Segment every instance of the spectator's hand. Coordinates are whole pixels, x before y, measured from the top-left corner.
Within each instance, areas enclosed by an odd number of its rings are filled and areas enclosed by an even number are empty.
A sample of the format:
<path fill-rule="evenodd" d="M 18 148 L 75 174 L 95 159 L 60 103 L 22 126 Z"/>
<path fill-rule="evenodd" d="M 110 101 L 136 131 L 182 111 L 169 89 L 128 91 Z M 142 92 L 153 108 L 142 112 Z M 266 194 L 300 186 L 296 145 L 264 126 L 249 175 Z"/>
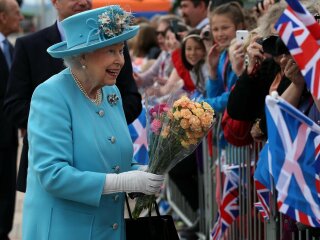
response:
<path fill-rule="evenodd" d="M 160 95 L 160 88 L 158 87 L 150 87 L 146 89 L 145 90 L 145 94 L 148 96 L 155 96 L 159 97 Z"/>
<path fill-rule="evenodd" d="M 124 173 L 117 174 L 111 173 L 113 174 L 106 174 L 106 179 L 104 189 L 104 193 L 127 192 L 141 192 L 148 195 L 151 195 L 159 192 L 164 180 L 164 176 L 136 170 L 137 171 L 122 172 Z"/>
<path fill-rule="evenodd" d="M 259 123 L 256 122 L 255 125 L 254 123 L 251 129 L 251 135 L 255 142 L 261 142 L 265 140 L 265 135 L 261 130 L 259 126 Z"/>
<path fill-rule="evenodd" d="M 304 86 L 305 83 L 304 78 L 298 66 L 294 60 L 292 59 L 291 55 L 283 55 L 280 61 L 280 65 L 281 69 L 286 77 L 291 80 L 292 83 L 299 86 Z"/>
<path fill-rule="evenodd" d="M 209 68 L 210 75 L 212 79 L 216 79 L 216 72 L 219 60 L 220 52 L 218 48 L 219 47 L 218 44 L 214 44 L 209 51 L 208 55 L 207 56 L 207 61 Z"/>
<path fill-rule="evenodd" d="M 168 45 L 169 51 L 171 51 L 171 52 L 179 48 L 180 48 L 180 43 L 177 39 L 175 34 L 173 32 L 169 31 L 168 33 L 167 31 Z"/>
<path fill-rule="evenodd" d="M 248 47 L 247 48 L 248 66 L 247 67 L 247 74 L 251 74 L 259 68 L 261 63 L 264 59 L 265 58 L 263 54 L 263 46 L 255 41 L 260 37 L 256 36 L 254 37 L 253 37 Z"/>
<path fill-rule="evenodd" d="M 275 2 L 274 0 L 261 0 L 257 2 L 254 8 L 254 9 L 260 16 L 266 13 L 270 7 L 271 6 L 276 3 Z"/>
<path fill-rule="evenodd" d="M 242 73 L 244 69 L 244 65 L 245 55 L 243 45 L 242 43 L 237 42 L 233 44 L 231 44 L 231 45 L 228 51 L 229 51 L 229 58 L 231 63 L 232 69 L 235 73 L 239 77 Z"/>
<path fill-rule="evenodd" d="M 152 80 L 155 82 L 159 84 L 160 85 L 165 85 L 166 84 L 168 79 L 159 77 L 156 77 Z"/>

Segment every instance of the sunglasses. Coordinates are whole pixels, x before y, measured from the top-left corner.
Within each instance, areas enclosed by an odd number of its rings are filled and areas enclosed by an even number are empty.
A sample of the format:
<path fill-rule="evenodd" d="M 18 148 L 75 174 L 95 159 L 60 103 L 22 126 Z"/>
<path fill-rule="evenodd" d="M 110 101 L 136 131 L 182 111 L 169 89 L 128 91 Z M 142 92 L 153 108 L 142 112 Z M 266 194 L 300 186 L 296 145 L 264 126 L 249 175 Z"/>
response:
<path fill-rule="evenodd" d="M 165 31 L 156 31 L 156 35 L 158 36 L 159 35 L 163 35 L 161 36 L 165 37 Z"/>

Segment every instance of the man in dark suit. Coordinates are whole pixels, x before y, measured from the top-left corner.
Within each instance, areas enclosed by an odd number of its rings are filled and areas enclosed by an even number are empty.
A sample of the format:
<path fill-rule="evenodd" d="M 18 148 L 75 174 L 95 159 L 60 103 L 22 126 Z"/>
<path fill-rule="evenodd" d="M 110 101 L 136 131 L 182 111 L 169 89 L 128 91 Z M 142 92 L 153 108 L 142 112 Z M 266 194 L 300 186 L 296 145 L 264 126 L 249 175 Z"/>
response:
<path fill-rule="evenodd" d="M 80 0 L 76 1 L 70 0 L 52 0 L 52 4 L 56 8 L 58 15 L 58 20 L 54 25 L 27 36 L 17 39 L 15 47 L 14 59 L 8 85 L 4 107 L 5 111 L 13 122 L 20 128 L 26 129 L 29 112 L 31 97 L 34 90 L 38 85 L 46 80 L 53 75 L 61 71 L 65 67 L 61 59 L 52 58 L 46 51 L 48 47 L 64 39 L 64 34 L 60 22 L 64 19 L 74 14 L 90 9 L 92 5 L 90 0 Z M 131 60 L 126 47 L 124 52 L 125 60 L 125 64 L 117 79 L 117 85 L 120 91 L 123 101 L 126 119 L 129 124 L 141 113 L 141 98 L 132 75 L 132 69 Z M 28 148 L 27 136 L 24 136 L 23 147 L 20 162 L 17 189 L 20 191 L 25 192 L 26 185 Z M 43 111 L 49 111 L 47 108 Z"/>
<path fill-rule="evenodd" d="M 7 36 L 12 33 L 18 32 L 20 28 L 19 22 L 24 18 L 20 13 L 18 3 L 14 0 L 0 0 L 0 240 L 7 240 L 12 227 L 14 213 L 16 185 L 16 171 L 17 149 L 18 145 L 17 130 L 10 122 L 3 111 L 3 105 L 5 92 L 10 69 L 13 50 L 13 46 L 7 41 Z"/>

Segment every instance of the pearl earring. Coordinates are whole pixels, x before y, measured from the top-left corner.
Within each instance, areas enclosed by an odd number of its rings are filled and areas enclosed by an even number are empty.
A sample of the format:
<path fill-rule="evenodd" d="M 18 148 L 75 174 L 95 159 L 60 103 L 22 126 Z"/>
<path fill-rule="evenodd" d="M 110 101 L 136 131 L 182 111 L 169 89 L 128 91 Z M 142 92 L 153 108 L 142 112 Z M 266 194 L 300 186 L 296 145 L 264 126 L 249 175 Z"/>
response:
<path fill-rule="evenodd" d="M 86 65 L 82 65 L 82 69 L 86 69 Z"/>

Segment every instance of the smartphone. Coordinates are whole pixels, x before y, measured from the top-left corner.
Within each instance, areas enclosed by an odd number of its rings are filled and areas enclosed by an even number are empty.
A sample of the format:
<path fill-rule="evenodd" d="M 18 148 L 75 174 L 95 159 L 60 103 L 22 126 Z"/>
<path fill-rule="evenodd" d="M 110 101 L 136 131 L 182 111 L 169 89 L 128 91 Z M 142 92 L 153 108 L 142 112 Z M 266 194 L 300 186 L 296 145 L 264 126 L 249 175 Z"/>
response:
<path fill-rule="evenodd" d="M 245 41 L 249 33 L 249 31 L 247 30 L 237 30 L 236 32 L 236 36 L 237 42 L 242 43 Z"/>

